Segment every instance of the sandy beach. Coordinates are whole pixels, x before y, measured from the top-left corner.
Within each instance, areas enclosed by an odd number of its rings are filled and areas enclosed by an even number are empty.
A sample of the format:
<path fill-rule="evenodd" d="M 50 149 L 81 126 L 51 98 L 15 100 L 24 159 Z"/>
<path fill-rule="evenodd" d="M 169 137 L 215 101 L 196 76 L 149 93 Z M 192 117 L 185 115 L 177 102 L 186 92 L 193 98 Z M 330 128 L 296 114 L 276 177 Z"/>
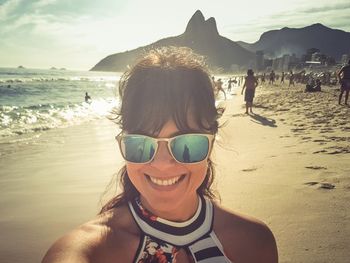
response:
<path fill-rule="evenodd" d="M 220 194 L 223 205 L 237 212 L 259 218 L 270 226 L 277 240 L 280 262 L 343 263 L 350 259 L 350 215 L 348 211 L 350 199 L 350 107 L 337 104 L 338 87 L 323 87 L 323 93 L 304 93 L 302 86 L 291 87 L 277 85 L 258 87 L 255 102 L 254 115 L 245 115 L 243 97 L 237 88 L 231 99 L 225 101 L 226 110 L 221 120 L 223 127 L 219 133 L 218 142 L 214 149 L 213 158 L 217 166 L 217 190 Z M 114 137 L 117 133 L 117 127 L 108 120 L 99 120 L 68 128 L 50 130 L 28 143 L 8 144 L 0 159 L 0 263 L 38 262 L 55 239 L 76 226 L 94 217 L 101 207 L 101 195 L 122 162 Z"/>
<path fill-rule="evenodd" d="M 303 93 L 304 86 L 290 87 L 272 86 L 258 87 L 257 92 L 255 115 L 249 116 L 242 114 L 245 110 L 242 106 L 242 96 L 238 95 L 230 102 L 223 118 L 226 124 L 222 131 L 222 140 L 228 149 L 217 147 L 218 162 L 220 167 L 218 185 L 224 204 L 232 209 L 261 219 L 273 229 L 278 245 L 280 262 L 347 262 L 350 256 L 350 233 L 348 205 L 350 200 L 350 168 L 349 164 L 350 128 L 349 118 L 350 107 L 337 105 L 338 87 L 324 87 L 322 93 Z"/>

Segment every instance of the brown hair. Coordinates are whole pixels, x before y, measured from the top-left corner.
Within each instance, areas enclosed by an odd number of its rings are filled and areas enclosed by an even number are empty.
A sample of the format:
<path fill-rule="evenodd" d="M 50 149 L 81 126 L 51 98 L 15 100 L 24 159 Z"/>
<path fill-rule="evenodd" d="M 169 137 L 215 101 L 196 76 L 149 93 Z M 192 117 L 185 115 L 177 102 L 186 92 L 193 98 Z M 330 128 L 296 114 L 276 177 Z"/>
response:
<path fill-rule="evenodd" d="M 194 118 L 193 119 L 201 130 L 215 135 L 218 130 L 218 111 L 215 105 L 215 98 L 211 79 L 202 57 L 195 54 L 188 48 L 166 47 L 152 50 L 136 62 L 134 66 L 122 75 L 119 84 L 119 95 L 121 99 L 121 107 L 114 111 L 115 115 L 114 120 L 120 127 L 122 131 L 130 133 L 146 133 L 156 135 L 168 120 L 173 119 L 179 130 L 191 132 L 188 117 L 189 111 Z M 118 173 L 119 180 L 123 191 L 106 203 L 102 208 L 100 213 L 121 205 L 135 198 L 139 193 L 130 180 L 125 165 Z M 211 188 L 215 174 L 211 160 L 209 158 L 206 176 L 202 184 L 197 190 L 198 194 L 214 199 L 216 197 Z"/>

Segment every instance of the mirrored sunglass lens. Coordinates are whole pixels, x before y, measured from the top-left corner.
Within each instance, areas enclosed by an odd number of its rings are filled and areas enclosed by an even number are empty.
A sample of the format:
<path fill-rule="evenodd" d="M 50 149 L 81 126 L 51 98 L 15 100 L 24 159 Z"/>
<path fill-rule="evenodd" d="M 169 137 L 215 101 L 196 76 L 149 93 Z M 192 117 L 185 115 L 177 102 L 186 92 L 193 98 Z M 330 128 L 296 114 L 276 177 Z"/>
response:
<path fill-rule="evenodd" d="M 190 134 L 192 135 L 183 135 L 177 137 L 172 141 L 170 146 L 173 154 L 177 161 L 184 163 L 193 163 L 202 161 L 206 158 L 209 150 L 209 141 L 207 137 L 202 135 Z"/>
<path fill-rule="evenodd" d="M 140 136 L 128 135 L 124 137 L 123 137 L 121 141 L 121 147 L 122 153 L 125 159 L 130 162 L 141 163 L 147 162 L 151 160 L 153 157 L 155 150 L 155 142 L 150 138 L 144 136 Z"/>

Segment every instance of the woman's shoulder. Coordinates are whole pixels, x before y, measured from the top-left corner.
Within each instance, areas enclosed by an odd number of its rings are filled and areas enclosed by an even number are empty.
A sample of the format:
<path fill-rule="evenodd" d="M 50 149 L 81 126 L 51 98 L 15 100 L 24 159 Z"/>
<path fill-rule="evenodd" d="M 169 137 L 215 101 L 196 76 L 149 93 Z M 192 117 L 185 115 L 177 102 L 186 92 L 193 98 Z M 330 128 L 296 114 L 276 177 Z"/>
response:
<path fill-rule="evenodd" d="M 228 210 L 215 203 L 214 208 L 215 213 L 214 226 L 214 230 L 219 239 L 222 243 L 226 254 L 231 258 L 233 262 L 267 262 L 271 263 L 278 262 L 278 259 L 276 243 L 273 233 L 266 224 L 261 221 L 254 218 L 239 214 Z"/>
<path fill-rule="evenodd" d="M 84 263 L 91 262 L 121 262 L 117 260 L 125 262 L 131 262 L 139 244 L 140 235 L 137 227 L 133 220 L 131 215 L 127 207 L 123 206 L 118 208 L 112 209 L 98 216 L 97 218 L 82 225 L 73 230 L 56 241 L 47 252 L 42 262 L 43 263 L 70 262 Z"/>

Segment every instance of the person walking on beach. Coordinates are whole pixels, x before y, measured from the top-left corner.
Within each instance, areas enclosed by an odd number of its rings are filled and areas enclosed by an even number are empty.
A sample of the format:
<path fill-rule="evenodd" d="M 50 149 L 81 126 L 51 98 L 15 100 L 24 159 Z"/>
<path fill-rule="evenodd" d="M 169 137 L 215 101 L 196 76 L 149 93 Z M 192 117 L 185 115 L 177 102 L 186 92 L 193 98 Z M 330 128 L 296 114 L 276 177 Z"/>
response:
<path fill-rule="evenodd" d="M 281 83 L 280 81 L 281 85 L 283 83 L 284 85 L 284 80 L 285 74 L 283 70 L 282 72 L 281 79 Z"/>
<path fill-rule="evenodd" d="M 262 85 L 265 84 L 266 75 L 264 72 L 263 75 L 261 77 L 261 83 Z"/>
<path fill-rule="evenodd" d="M 250 113 L 253 113 L 252 109 L 253 105 L 253 99 L 255 94 L 255 90 L 258 85 L 258 82 L 254 75 L 254 73 L 252 69 L 248 69 L 247 74 L 246 78 L 245 76 L 245 81 L 242 88 L 241 94 L 243 94 L 244 89 L 245 91 L 246 110 L 245 114 L 249 114 L 248 111 L 248 109 L 250 109 Z"/>
<path fill-rule="evenodd" d="M 338 101 L 339 106 L 341 104 L 341 100 L 344 92 L 345 92 L 345 105 L 348 105 L 348 100 L 350 88 L 350 60 L 349 60 L 347 65 L 343 66 L 338 73 L 339 82 L 341 85 L 340 89 L 340 93 Z"/>
<path fill-rule="evenodd" d="M 221 92 L 224 94 L 225 101 L 226 99 L 226 93 L 222 86 L 223 84 L 222 80 L 221 79 L 220 77 L 216 82 L 215 85 L 215 93 L 217 97 L 220 91 Z"/>
<path fill-rule="evenodd" d="M 234 81 L 236 80 L 232 80 L 231 78 L 229 78 L 228 83 L 228 87 L 227 91 L 230 92 L 231 92 L 232 87 L 232 83 L 236 82 Z"/>
<path fill-rule="evenodd" d="M 269 84 L 272 84 L 273 86 L 275 79 L 276 76 L 274 71 L 272 70 L 269 76 Z"/>
<path fill-rule="evenodd" d="M 295 86 L 294 81 L 294 76 L 293 71 L 290 71 L 289 80 L 289 88 L 291 85 Z"/>
<path fill-rule="evenodd" d="M 120 107 L 116 112 L 115 120 L 122 130 L 116 137 L 121 155 L 125 161 L 118 177 L 122 187 L 118 194 L 105 204 L 96 219 L 82 225 L 58 240 L 47 252 L 42 263 L 72 262 L 87 263 L 113 262 L 162 263 L 217 262 L 227 263 L 236 262 L 278 263 L 278 257 L 275 239 L 270 229 L 261 221 L 224 209 L 217 201 L 212 186 L 215 174 L 211 154 L 219 127 L 218 116 L 212 82 L 208 71 L 200 57 L 185 48 L 168 47 L 151 51 L 143 57 L 122 76 L 119 83 Z M 137 154 L 140 148 L 142 154 Z"/>

